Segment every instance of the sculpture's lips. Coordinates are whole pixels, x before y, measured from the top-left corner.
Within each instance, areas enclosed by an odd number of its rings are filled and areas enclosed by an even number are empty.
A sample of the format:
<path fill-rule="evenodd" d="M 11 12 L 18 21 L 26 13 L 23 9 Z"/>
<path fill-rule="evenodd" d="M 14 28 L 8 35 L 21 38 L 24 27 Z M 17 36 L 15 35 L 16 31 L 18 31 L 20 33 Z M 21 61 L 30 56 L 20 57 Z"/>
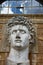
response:
<path fill-rule="evenodd" d="M 21 40 L 15 40 L 15 42 L 19 42 L 18 43 L 23 41 Z"/>

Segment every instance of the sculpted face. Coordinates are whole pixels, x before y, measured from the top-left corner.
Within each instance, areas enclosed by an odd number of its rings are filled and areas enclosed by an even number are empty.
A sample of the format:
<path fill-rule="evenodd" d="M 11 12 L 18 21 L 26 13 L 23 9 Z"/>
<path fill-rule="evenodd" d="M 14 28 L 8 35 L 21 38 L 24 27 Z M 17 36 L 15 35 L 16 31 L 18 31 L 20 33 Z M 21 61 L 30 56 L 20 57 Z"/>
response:
<path fill-rule="evenodd" d="M 27 27 L 23 25 L 15 25 L 11 27 L 10 33 L 11 33 L 9 37 L 10 43 L 11 43 L 11 47 L 16 49 L 20 50 L 24 48 L 28 48 L 26 47 L 29 46 L 29 39 L 31 38 L 30 33 L 31 32 L 29 32 Z"/>

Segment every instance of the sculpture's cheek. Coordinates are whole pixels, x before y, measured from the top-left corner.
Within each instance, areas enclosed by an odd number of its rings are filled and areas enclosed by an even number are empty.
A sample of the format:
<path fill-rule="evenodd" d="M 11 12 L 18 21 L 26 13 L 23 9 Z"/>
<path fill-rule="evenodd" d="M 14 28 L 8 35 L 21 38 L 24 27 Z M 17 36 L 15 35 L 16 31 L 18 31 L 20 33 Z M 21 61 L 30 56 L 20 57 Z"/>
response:
<path fill-rule="evenodd" d="M 21 38 L 22 42 L 20 43 L 24 46 L 27 46 L 29 43 L 29 38 L 27 34 L 25 36 L 24 34 Z"/>

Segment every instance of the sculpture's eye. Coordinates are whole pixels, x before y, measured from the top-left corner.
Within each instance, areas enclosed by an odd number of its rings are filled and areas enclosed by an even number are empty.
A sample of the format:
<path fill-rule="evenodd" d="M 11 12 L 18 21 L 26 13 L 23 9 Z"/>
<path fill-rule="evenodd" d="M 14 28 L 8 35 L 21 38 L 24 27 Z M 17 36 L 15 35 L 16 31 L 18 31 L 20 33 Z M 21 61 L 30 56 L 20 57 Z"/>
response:
<path fill-rule="evenodd" d="M 27 32 L 24 30 L 19 30 L 19 33 L 24 34 Z M 17 33 L 18 31 L 17 30 L 13 30 L 12 33 L 13 35 L 13 33 Z"/>
<path fill-rule="evenodd" d="M 20 34 L 21 33 L 23 34 L 27 32 L 24 30 L 20 30 Z"/>
<path fill-rule="evenodd" d="M 18 30 L 13 30 L 12 33 L 16 33 L 17 31 Z"/>

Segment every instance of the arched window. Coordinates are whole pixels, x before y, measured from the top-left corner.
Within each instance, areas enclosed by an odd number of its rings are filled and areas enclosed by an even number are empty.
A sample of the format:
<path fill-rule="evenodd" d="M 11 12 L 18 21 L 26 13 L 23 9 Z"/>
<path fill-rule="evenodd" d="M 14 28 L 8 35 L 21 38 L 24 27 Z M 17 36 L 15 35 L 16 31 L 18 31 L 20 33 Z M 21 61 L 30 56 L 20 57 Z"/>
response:
<path fill-rule="evenodd" d="M 1 4 L 0 5 L 0 14 L 43 14 L 43 7 L 40 3 L 35 0 L 11 0 L 13 1 L 9 0 L 7 0 Z"/>

